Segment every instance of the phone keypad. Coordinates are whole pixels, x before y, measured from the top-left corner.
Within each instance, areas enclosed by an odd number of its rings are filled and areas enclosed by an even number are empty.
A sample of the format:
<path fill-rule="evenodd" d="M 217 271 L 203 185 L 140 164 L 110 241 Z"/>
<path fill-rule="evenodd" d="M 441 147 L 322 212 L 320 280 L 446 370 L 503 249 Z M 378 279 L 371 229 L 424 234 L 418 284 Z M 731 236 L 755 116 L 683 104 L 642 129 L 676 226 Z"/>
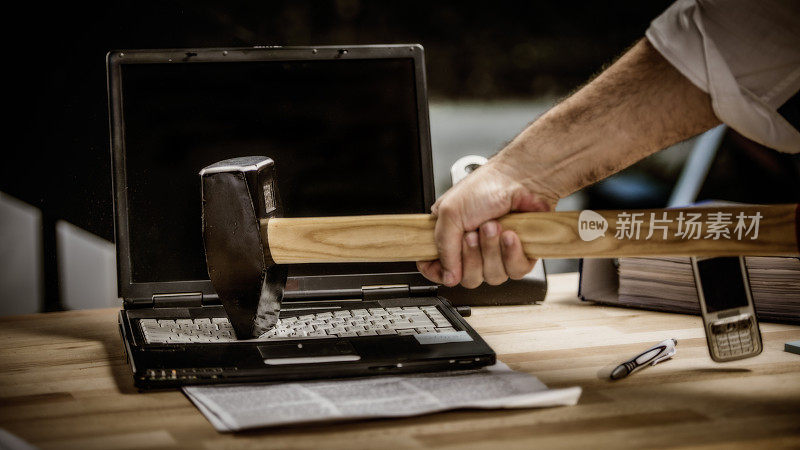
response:
<path fill-rule="evenodd" d="M 718 355 L 722 358 L 728 358 L 748 354 L 754 352 L 755 330 L 751 320 L 748 318 L 736 322 L 718 323 L 712 324 L 711 328 Z"/>

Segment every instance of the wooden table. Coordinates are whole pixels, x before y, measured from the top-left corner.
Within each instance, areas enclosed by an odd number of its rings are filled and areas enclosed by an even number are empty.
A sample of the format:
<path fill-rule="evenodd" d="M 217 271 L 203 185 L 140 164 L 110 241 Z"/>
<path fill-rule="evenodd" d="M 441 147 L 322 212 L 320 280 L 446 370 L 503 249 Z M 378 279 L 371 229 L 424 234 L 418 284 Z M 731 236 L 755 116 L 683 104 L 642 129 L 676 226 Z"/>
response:
<path fill-rule="evenodd" d="M 236 434 L 219 434 L 179 391 L 138 393 L 132 387 L 130 373 L 125 363 L 113 309 L 40 314 L 0 319 L 0 427 L 42 448 L 141 448 L 156 447 L 223 448 L 296 447 L 304 448 L 405 447 L 540 448 L 694 446 L 707 448 L 754 447 L 800 447 L 800 356 L 782 351 L 785 341 L 800 340 L 800 327 L 762 323 L 765 350 L 758 358 L 717 365 L 708 357 L 699 317 L 592 305 L 576 300 L 577 274 L 551 275 L 548 297 L 542 305 L 475 308 L 469 322 L 482 334 L 503 361 L 515 369 L 534 374 L 551 387 L 581 386 L 585 389 L 578 406 L 537 410 L 457 411 L 414 418 L 275 428 Z M 615 383 L 601 376 L 616 362 L 670 336 L 679 340 L 676 358 Z"/>

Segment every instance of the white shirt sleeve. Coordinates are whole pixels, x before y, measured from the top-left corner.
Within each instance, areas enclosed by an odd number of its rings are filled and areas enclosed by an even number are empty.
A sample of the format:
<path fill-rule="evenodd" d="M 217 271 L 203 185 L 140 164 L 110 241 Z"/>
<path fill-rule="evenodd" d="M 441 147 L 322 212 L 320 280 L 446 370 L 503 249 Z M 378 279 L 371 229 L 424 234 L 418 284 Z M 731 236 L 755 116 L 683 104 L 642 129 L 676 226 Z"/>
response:
<path fill-rule="evenodd" d="M 800 131 L 778 112 L 779 108 L 800 91 L 800 0 L 678 0 L 652 22 L 646 33 L 647 39 L 672 65 L 698 87 L 710 95 L 715 113 L 720 120 L 750 139 L 777 150 L 794 153 L 800 152 Z"/>

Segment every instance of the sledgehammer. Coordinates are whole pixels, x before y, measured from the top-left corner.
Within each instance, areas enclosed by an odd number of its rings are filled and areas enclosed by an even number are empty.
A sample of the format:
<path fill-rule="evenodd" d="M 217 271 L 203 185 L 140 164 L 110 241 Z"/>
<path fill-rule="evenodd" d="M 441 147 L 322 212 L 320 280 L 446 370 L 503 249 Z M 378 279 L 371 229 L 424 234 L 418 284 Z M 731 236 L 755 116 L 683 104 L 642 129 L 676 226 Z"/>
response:
<path fill-rule="evenodd" d="M 270 329 L 277 321 L 287 274 L 286 264 L 334 262 L 378 262 L 432 260 L 438 258 L 434 237 L 435 216 L 423 214 L 306 218 L 283 218 L 275 180 L 275 164 L 269 157 L 254 156 L 225 160 L 202 169 L 203 235 L 209 276 L 239 339 L 257 336 Z M 724 256 L 747 255 L 800 256 L 798 229 L 798 204 L 715 206 L 646 210 L 513 213 L 498 219 L 504 229 L 514 230 L 520 237 L 524 251 L 529 258 L 590 258 L 640 256 Z"/>

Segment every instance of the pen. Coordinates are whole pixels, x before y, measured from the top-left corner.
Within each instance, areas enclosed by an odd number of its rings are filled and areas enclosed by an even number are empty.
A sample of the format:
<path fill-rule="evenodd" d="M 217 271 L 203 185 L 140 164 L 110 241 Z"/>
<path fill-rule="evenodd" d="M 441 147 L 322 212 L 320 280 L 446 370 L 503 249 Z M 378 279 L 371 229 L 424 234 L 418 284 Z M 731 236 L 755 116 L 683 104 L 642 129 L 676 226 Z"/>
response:
<path fill-rule="evenodd" d="M 641 353 L 616 367 L 611 373 L 610 378 L 613 380 L 621 379 L 642 368 L 654 365 L 660 362 L 670 359 L 676 352 L 677 340 L 673 338 L 665 340 Z"/>

